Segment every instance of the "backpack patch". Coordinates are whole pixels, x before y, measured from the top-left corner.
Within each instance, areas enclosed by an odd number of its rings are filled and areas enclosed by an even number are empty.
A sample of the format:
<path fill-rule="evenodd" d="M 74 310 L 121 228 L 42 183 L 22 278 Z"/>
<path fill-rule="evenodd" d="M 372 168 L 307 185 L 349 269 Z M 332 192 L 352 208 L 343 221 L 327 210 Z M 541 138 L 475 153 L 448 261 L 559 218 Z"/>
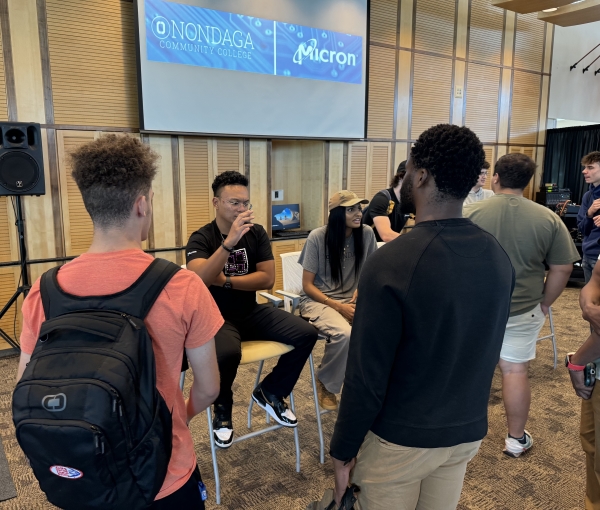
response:
<path fill-rule="evenodd" d="M 69 479 L 79 479 L 83 477 L 83 472 L 71 467 L 56 465 L 50 466 L 50 471 L 54 474 L 62 478 Z"/>

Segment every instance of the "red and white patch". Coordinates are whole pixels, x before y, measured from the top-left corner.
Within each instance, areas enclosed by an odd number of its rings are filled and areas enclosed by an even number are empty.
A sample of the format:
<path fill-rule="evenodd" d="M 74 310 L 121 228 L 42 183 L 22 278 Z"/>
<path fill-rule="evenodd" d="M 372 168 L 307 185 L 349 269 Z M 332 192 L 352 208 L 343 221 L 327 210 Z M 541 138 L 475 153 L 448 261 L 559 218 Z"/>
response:
<path fill-rule="evenodd" d="M 83 472 L 73 468 L 64 466 L 55 465 L 50 467 L 50 471 L 54 474 L 60 477 L 68 479 L 78 479 L 83 477 Z"/>

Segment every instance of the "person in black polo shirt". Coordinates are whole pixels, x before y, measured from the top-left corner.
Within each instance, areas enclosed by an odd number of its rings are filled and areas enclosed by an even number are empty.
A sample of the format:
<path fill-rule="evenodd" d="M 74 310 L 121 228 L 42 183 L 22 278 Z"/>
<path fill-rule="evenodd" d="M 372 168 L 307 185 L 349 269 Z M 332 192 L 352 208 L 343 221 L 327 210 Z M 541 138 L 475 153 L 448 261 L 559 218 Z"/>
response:
<path fill-rule="evenodd" d="M 442 124 L 429 129 L 420 136 L 412 149 L 401 193 L 401 205 L 405 213 L 416 213 L 416 226 L 408 233 L 379 249 L 368 258 L 362 271 L 340 407 L 330 448 L 335 470 L 335 498 L 339 505 L 349 480 L 350 471 L 354 466 L 353 481 L 362 489 L 358 495 L 359 508 L 373 510 L 393 508 L 413 509 L 450 510 L 458 504 L 467 464 L 478 451 L 481 441 L 487 433 L 487 409 L 493 373 L 498 362 L 509 312 L 515 278 L 510 259 L 494 237 L 461 215 L 463 201 L 479 176 L 485 156 L 481 142 L 469 128 Z"/>
<path fill-rule="evenodd" d="M 403 180 L 406 173 L 406 160 L 399 164 L 396 174 L 392 180 L 388 189 L 379 191 L 373 198 L 367 208 L 363 217 L 363 223 L 372 227 L 375 233 L 377 242 L 389 242 L 398 237 L 406 222 L 406 218 L 400 207 L 400 192 Z"/>
<path fill-rule="evenodd" d="M 208 287 L 225 320 L 225 324 L 214 337 L 221 378 L 220 396 L 214 401 L 214 438 L 217 445 L 226 448 L 232 444 L 233 430 L 231 417 L 233 401 L 232 387 L 241 358 L 241 341 L 270 340 L 294 346 L 294 350 L 280 357 L 276 366 L 253 391 L 253 400 L 280 424 L 287 427 L 296 427 L 298 421 L 284 400 L 292 390 L 317 339 L 317 330 L 305 321 L 282 310 L 256 303 L 256 291 L 270 289 L 274 284 L 275 266 L 269 238 L 262 226 L 252 223 L 254 216 L 249 202 L 248 179 L 236 171 L 227 171 L 217 176 L 212 185 L 216 219 L 193 233 L 189 239 L 186 251 L 187 268 L 197 273 Z"/>

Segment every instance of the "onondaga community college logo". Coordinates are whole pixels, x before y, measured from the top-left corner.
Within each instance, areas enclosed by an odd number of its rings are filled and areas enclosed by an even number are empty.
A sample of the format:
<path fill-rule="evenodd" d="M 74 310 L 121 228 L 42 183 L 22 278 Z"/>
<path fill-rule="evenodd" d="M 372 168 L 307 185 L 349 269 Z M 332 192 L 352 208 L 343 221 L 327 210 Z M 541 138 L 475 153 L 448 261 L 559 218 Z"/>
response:
<path fill-rule="evenodd" d="M 73 468 L 64 466 L 56 465 L 50 466 L 50 471 L 54 474 L 62 478 L 69 479 L 78 479 L 83 477 L 83 472 Z"/>

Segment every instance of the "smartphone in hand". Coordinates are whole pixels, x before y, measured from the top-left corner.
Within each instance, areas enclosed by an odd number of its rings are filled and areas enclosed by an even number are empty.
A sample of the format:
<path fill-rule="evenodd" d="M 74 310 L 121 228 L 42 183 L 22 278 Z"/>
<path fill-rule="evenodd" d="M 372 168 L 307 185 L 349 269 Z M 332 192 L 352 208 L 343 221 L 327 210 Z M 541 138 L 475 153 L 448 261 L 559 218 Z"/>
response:
<path fill-rule="evenodd" d="M 586 387 L 594 386 L 596 378 L 596 367 L 595 363 L 591 362 L 586 365 L 584 371 L 584 383 Z"/>

